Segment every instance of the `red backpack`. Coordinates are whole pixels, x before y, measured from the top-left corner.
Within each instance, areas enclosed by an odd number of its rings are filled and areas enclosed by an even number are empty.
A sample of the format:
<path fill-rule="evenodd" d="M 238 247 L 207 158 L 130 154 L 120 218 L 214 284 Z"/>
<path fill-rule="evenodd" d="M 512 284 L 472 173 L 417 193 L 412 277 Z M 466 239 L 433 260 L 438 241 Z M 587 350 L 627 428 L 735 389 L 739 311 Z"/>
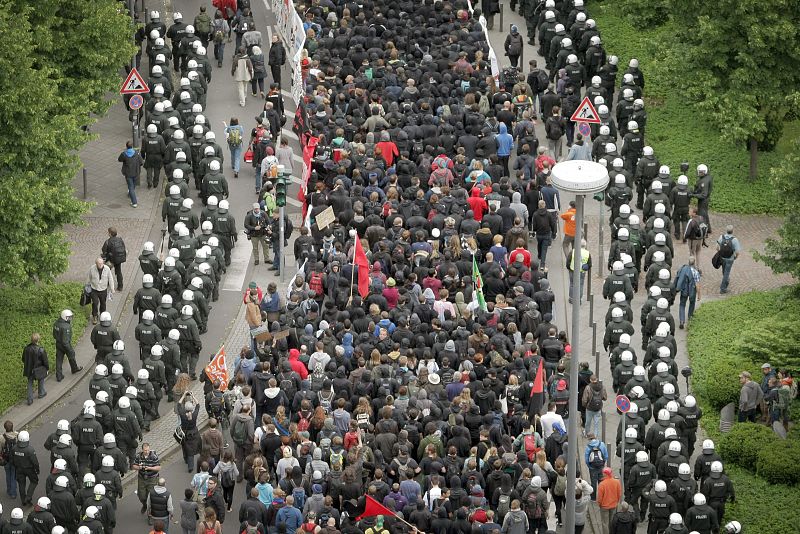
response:
<path fill-rule="evenodd" d="M 310 290 L 314 291 L 315 295 L 318 297 L 322 296 L 324 292 L 323 285 L 323 278 L 321 272 L 314 271 L 311 275 L 308 285 Z"/>
<path fill-rule="evenodd" d="M 297 425 L 297 431 L 300 432 L 307 431 L 310 426 L 310 421 L 308 417 L 311 414 L 304 414 L 303 412 L 299 412 L 299 419 Z"/>
<path fill-rule="evenodd" d="M 524 439 L 524 448 L 530 462 L 534 462 L 537 453 L 542 449 L 536 445 L 536 439 L 535 434 L 527 434 Z"/>

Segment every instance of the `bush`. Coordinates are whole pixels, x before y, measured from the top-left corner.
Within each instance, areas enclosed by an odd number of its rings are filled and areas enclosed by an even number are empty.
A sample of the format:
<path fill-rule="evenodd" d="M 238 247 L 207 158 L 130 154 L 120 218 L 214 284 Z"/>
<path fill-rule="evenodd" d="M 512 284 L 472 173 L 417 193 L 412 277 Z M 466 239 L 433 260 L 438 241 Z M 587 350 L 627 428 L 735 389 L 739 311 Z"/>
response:
<path fill-rule="evenodd" d="M 780 533 L 797 532 L 797 526 L 800 522 L 800 507 L 796 505 L 800 499 L 800 489 L 796 486 L 789 486 L 781 484 L 773 484 L 758 476 L 740 468 L 733 466 L 725 469 L 728 475 L 734 483 L 737 497 L 736 502 L 726 506 L 725 522 L 733 520 L 737 520 L 743 524 L 745 532 L 752 533 Z"/>
<path fill-rule="evenodd" d="M 734 424 L 730 432 L 723 436 L 718 445 L 719 453 L 726 465 L 733 464 L 753 472 L 757 472 L 757 461 L 761 450 L 779 440 L 772 430 L 760 424 L 748 423 Z"/>
<path fill-rule="evenodd" d="M 624 12 L 633 25 L 642 29 L 648 29 L 663 25 L 669 20 L 669 6 L 667 0 L 655 0 L 651 1 L 645 0 L 625 0 L 623 5 Z"/>
<path fill-rule="evenodd" d="M 800 441 L 793 439 L 781 439 L 777 438 L 766 444 L 759 450 L 757 455 L 756 470 L 757 474 L 773 484 L 782 484 L 793 485 L 800 482 Z"/>
<path fill-rule="evenodd" d="M 52 336 L 52 325 L 64 308 L 71 308 L 75 313 L 73 320 L 73 343 L 76 344 L 87 323 L 86 313 L 78 306 L 83 285 L 78 283 L 63 283 L 32 286 L 25 289 L 9 287 L 0 288 L 0 300 L 5 304 L 0 310 L 0 324 L 4 325 L 0 337 L 0 353 L 5 356 L 0 362 L 0 376 L 5 377 L 0 383 L 0 411 L 4 411 L 24 399 L 26 394 L 26 381 L 22 376 L 22 350 L 30 341 L 31 333 L 38 332 L 42 337 L 42 344 L 50 359 L 52 370 L 55 359 L 55 345 Z"/>

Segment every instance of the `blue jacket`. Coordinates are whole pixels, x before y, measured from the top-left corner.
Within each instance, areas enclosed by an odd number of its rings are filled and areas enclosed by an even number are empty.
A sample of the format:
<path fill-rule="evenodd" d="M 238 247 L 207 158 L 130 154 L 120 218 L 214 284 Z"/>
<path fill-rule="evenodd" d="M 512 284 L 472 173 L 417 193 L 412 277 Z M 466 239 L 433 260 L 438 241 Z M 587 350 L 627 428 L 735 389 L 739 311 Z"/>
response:
<path fill-rule="evenodd" d="M 514 148 L 513 136 L 507 133 L 507 128 L 506 124 L 501 122 L 499 126 L 499 134 L 495 138 L 497 146 L 497 156 L 509 156 Z"/>
<path fill-rule="evenodd" d="M 295 532 L 302 524 L 302 515 L 299 509 L 298 509 L 293 506 L 285 505 L 278 512 L 276 516 L 276 524 L 285 523 L 287 532 Z"/>
<path fill-rule="evenodd" d="M 607 464 L 609 458 L 607 446 L 603 442 L 596 438 L 589 441 L 585 449 L 584 456 L 584 460 L 587 466 L 589 466 L 589 457 L 591 452 L 593 448 L 597 447 L 601 452 Z"/>

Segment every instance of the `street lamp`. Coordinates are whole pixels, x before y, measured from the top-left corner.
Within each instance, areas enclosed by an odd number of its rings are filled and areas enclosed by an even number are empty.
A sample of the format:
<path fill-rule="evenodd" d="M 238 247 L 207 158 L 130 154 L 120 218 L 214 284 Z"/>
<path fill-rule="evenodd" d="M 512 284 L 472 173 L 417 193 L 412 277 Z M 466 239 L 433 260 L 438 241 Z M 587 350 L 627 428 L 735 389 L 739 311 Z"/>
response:
<path fill-rule="evenodd" d="M 578 374 L 580 322 L 580 284 L 581 268 L 574 268 L 572 274 L 576 297 L 572 298 L 572 334 L 571 341 L 572 353 L 570 369 L 570 388 L 568 430 L 567 474 L 565 534 L 575 534 L 575 488 L 576 476 L 575 461 L 578 451 Z M 559 190 L 576 195 L 575 235 L 573 248 L 576 257 L 580 252 L 582 237 L 585 197 L 606 189 L 610 178 L 605 166 L 594 162 L 574 160 L 557 163 L 551 171 L 552 184 Z M 602 219 L 599 224 L 603 224 Z"/>

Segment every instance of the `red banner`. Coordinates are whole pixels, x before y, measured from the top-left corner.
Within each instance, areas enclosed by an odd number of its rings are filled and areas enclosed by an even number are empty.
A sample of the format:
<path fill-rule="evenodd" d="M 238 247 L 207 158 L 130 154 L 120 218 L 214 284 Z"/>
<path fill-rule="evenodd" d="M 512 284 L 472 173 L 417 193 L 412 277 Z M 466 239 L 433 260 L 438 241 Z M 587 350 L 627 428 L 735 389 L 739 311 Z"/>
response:
<path fill-rule="evenodd" d="M 306 145 L 301 144 L 303 151 L 303 165 L 302 184 L 299 189 L 297 200 L 303 204 L 303 220 L 305 224 L 308 209 L 307 200 L 308 186 L 312 170 L 312 162 L 317 144 L 319 143 L 319 138 L 311 135 L 306 135 L 305 137 L 308 141 Z"/>
<path fill-rule="evenodd" d="M 217 380 L 219 380 L 221 384 L 220 390 L 224 391 L 227 389 L 229 378 L 227 367 L 225 351 L 223 345 L 214 357 L 205 368 L 205 372 L 212 384 Z"/>
<path fill-rule="evenodd" d="M 395 516 L 395 513 L 384 506 L 372 497 L 368 495 L 366 495 L 365 509 L 363 513 L 356 518 L 356 521 L 366 517 L 371 517 L 380 515 L 391 516 L 389 517 Z"/>

